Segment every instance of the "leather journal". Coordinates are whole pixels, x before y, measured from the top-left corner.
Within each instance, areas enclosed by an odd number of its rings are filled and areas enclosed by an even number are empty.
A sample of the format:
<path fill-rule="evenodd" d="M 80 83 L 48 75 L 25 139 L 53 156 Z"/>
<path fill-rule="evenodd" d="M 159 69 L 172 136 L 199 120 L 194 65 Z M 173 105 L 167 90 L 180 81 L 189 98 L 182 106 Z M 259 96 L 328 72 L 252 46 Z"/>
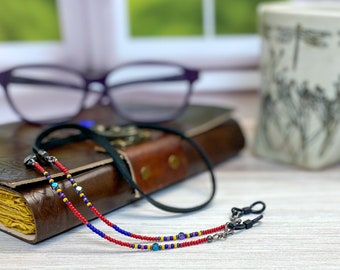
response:
<path fill-rule="evenodd" d="M 3 125 L 0 129 L 0 230 L 30 243 L 36 243 L 61 233 L 80 224 L 79 220 L 72 215 L 64 204 L 51 189 L 45 178 L 39 177 L 35 170 L 27 169 L 22 162 L 31 151 L 33 141 L 42 128 L 20 122 Z M 185 179 L 206 169 L 204 164 L 194 149 L 178 136 L 157 131 L 150 131 L 150 136 L 146 140 L 130 145 L 125 146 L 119 150 L 126 160 L 134 180 L 143 191 L 148 194 L 162 189 L 168 186 Z M 67 166 L 75 179 L 86 191 L 90 199 L 102 213 L 107 213 L 139 199 L 135 191 L 120 175 L 108 155 L 90 141 L 84 141 L 70 144 L 53 149 L 49 153 L 56 156 Z M 166 125 L 178 128 L 188 136 L 194 139 L 206 152 L 213 165 L 220 163 L 238 154 L 245 144 L 245 140 L 241 129 L 236 120 L 232 118 L 232 110 L 214 107 L 192 105 L 180 118 Z M 107 107 L 103 106 L 90 109 L 81 114 L 78 119 L 91 119 L 97 123 L 105 125 L 119 125 L 121 120 L 108 117 L 113 114 Z M 49 171 L 54 179 L 63 185 L 65 191 L 70 199 L 76 202 L 75 206 L 89 219 L 93 219 L 94 215 L 82 203 L 72 191 L 72 188 L 62 175 L 51 167 Z"/>

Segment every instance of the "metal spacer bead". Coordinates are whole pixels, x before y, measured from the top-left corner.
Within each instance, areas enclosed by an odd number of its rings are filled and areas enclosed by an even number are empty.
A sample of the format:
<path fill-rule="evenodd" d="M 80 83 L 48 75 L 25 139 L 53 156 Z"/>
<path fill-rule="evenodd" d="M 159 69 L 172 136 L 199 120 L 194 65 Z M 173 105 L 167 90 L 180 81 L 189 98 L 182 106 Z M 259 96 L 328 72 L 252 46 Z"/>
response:
<path fill-rule="evenodd" d="M 207 238 L 206 238 L 208 243 L 210 243 L 214 241 L 214 239 L 212 235 L 208 235 Z"/>

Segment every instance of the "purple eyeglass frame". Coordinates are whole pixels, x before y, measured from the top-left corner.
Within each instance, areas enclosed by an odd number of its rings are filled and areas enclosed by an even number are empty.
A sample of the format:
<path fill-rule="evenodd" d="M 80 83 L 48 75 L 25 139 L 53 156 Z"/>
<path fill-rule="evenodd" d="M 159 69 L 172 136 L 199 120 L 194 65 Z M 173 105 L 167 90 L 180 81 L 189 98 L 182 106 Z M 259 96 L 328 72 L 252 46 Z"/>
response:
<path fill-rule="evenodd" d="M 91 78 L 78 70 L 66 66 L 51 64 L 38 64 L 22 65 L 11 68 L 4 71 L 0 72 L 0 84 L 4 89 L 7 100 L 11 107 L 20 117 L 24 121 L 28 123 L 41 125 L 48 124 L 55 124 L 68 121 L 76 117 L 84 108 L 86 98 L 89 92 L 91 91 L 89 87 L 91 83 L 100 83 L 104 88 L 98 101 L 99 104 L 105 96 L 109 99 L 109 104 L 114 112 L 124 119 L 130 122 L 147 123 L 165 122 L 175 119 L 185 111 L 189 103 L 189 99 L 193 90 L 193 83 L 199 79 L 200 70 L 186 67 L 185 66 L 175 63 L 163 61 L 137 61 L 135 62 L 130 62 L 119 65 L 109 70 L 102 75 L 95 78 Z M 78 109 L 75 114 L 59 122 L 49 121 L 33 121 L 22 115 L 13 102 L 9 93 L 8 86 L 10 82 L 11 74 L 16 70 L 22 68 L 48 68 L 71 73 L 82 79 L 85 83 L 85 87 L 81 87 L 61 82 L 51 81 L 45 80 L 47 81 L 25 78 L 16 78 L 18 83 L 27 83 L 39 85 L 39 84 L 55 86 L 62 86 L 79 89 L 83 90 L 83 97 Z M 173 82 L 176 81 L 188 81 L 188 89 L 183 103 L 177 110 L 176 112 L 163 119 L 155 121 L 137 121 L 127 116 L 121 111 L 119 109 L 114 100 L 108 95 L 108 91 L 114 91 L 114 88 L 132 84 L 154 82 Z M 139 65 L 148 65 L 177 67 L 182 70 L 182 74 L 174 76 L 156 77 L 157 78 L 136 80 L 112 85 L 107 85 L 106 80 L 109 74 L 121 68 L 131 66 L 137 66 Z"/>

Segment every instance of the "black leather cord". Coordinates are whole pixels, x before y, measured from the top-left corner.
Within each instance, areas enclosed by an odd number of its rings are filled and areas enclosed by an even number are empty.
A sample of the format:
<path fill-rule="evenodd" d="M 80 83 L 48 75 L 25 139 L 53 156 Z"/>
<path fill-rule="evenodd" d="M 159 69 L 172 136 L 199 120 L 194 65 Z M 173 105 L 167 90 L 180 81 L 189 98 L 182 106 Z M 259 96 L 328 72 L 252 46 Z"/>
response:
<path fill-rule="evenodd" d="M 172 207 L 159 202 L 150 197 L 150 195 L 144 193 L 133 180 L 130 172 L 126 164 L 114 147 L 112 146 L 107 138 L 97 133 L 90 129 L 77 124 L 61 124 L 46 129 L 39 134 L 36 139 L 32 150 L 37 153 L 41 150 L 49 150 L 72 142 L 76 142 L 88 139 L 92 140 L 105 149 L 112 159 L 114 164 L 125 180 L 136 190 L 142 195 L 143 195 L 145 199 L 156 207 L 166 211 L 177 213 L 186 213 L 199 210 L 201 209 L 210 203 L 214 196 L 216 191 L 216 183 L 212 165 L 204 150 L 191 138 L 187 136 L 180 131 L 172 128 L 151 124 L 137 124 L 136 126 L 140 128 L 144 128 L 162 131 L 176 135 L 190 143 L 198 153 L 205 163 L 211 177 L 212 188 L 208 199 L 203 203 L 193 207 L 186 208 Z M 50 134 L 56 131 L 64 130 L 66 129 L 71 129 L 80 131 L 80 134 L 68 136 L 70 137 L 52 139 L 45 142 L 44 141 Z"/>

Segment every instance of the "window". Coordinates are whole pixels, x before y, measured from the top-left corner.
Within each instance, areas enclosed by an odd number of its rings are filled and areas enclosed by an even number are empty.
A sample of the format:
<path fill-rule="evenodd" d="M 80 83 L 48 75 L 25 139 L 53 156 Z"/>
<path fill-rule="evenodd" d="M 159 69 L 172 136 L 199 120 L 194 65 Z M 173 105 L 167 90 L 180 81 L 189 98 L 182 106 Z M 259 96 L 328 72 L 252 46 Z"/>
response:
<path fill-rule="evenodd" d="M 1 60 L 0 67 L 3 68 L 22 63 L 37 63 L 46 62 L 63 63 L 67 62 L 82 67 L 85 63 L 82 56 L 86 54 L 80 45 L 84 39 L 84 16 L 74 16 L 76 10 L 81 13 L 84 8 L 79 0 L 70 1 L 64 0 L 2 0 L 0 12 L 0 56 Z"/>
<path fill-rule="evenodd" d="M 60 32 L 58 20 L 57 8 L 55 0 L 37 0 L 33 1 L 3 0 L 1 4 L 0 15 L 0 23 L 1 27 L 0 34 L 0 42 L 17 41 L 43 41 L 60 40 Z"/>
<path fill-rule="evenodd" d="M 0 68 L 3 69 L 20 64 L 27 63 L 41 63 L 45 62 L 65 64 L 81 69 L 85 69 L 90 65 L 88 57 L 88 48 L 85 44 L 89 38 L 87 35 L 86 5 L 84 5 L 84 0 L 8 0 L 1 0 L 0 19 Z M 3 121 L 17 121 L 18 117 L 9 106 L 4 96 L 4 91 L 0 90 L 0 101 L 1 115 L 0 124 Z"/>
<path fill-rule="evenodd" d="M 213 78 L 207 81 L 205 88 L 214 88 L 214 84 L 229 88 L 254 88 L 258 81 L 258 76 L 255 66 L 257 66 L 260 49 L 260 41 L 256 34 L 256 5 L 262 1 L 254 0 L 231 1 L 221 0 L 134 0 L 108 0 L 100 6 L 90 1 L 96 38 L 92 38 L 92 51 L 93 66 L 96 70 L 101 69 L 105 70 L 116 63 L 139 59 L 159 59 L 173 61 L 208 69 L 221 70 L 228 68 L 248 67 L 254 71 L 226 74 L 225 70 L 220 72 L 216 71 Z M 246 74 L 249 79 L 240 79 L 240 74 Z"/>
<path fill-rule="evenodd" d="M 97 29 L 103 33 L 113 33 L 106 41 L 109 45 L 106 52 L 106 59 L 113 59 L 120 61 L 139 58 L 162 58 L 203 65 L 217 66 L 236 65 L 242 65 L 253 64 L 257 62 L 259 42 L 256 36 L 251 33 L 240 35 L 224 35 L 222 24 L 222 15 L 215 16 L 215 7 L 225 6 L 224 1 L 230 5 L 230 1 L 196 0 L 188 0 L 184 1 L 178 0 L 146 0 L 142 1 L 134 0 L 107 1 L 106 12 L 98 11 L 102 7 L 97 7 L 97 16 L 95 20 L 99 23 Z M 232 1 L 235 2 L 246 2 L 246 6 L 256 1 L 252 0 Z M 215 26 L 215 18 L 219 19 L 218 27 Z M 219 31 L 219 35 L 215 35 L 215 28 Z M 111 11 L 111 15 L 105 16 L 108 12 Z M 93 12 L 96 9 L 93 3 Z M 161 11 L 166 11 L 164 15 Z"/>

